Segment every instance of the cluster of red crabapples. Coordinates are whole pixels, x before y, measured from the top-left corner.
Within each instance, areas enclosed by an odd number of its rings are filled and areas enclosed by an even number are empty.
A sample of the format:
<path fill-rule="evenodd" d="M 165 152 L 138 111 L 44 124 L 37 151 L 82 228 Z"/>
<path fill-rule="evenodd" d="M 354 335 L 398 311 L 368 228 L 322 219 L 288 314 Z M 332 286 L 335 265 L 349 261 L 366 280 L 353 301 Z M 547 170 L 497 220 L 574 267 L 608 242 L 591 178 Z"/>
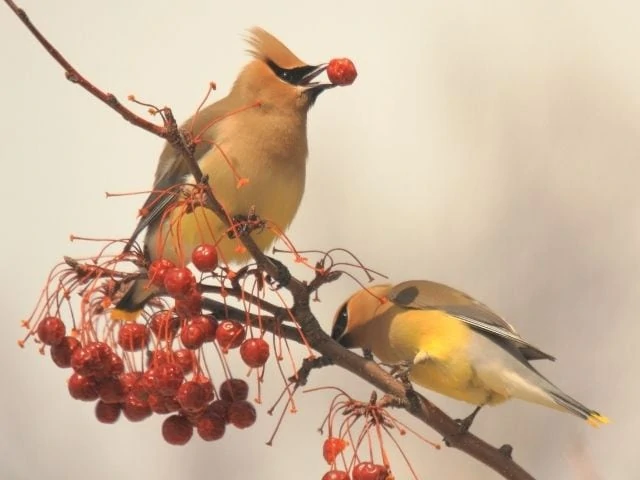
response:
<path fill-rule="evenodd" d="M 95 403 L 95 415 L 101 423 L 115 423 L 121 415 L 133 422 L 141 421 L 154 414 L 167 415 L 162 425 L 162 435 L 169 444 L 184 445 L 192 438 L 194 430 L 205 441 L 220 440 L 229 424 L 241 429 L 252 426 L 256 419 L 255 407 L 247 400 L 249 388 L 244 380 L 229 377 L 227 366 L 224 378 L 216 390 L 203 358 L 203 349 L 208 346 L 224 353 L 237 348 L 244 363 L 251 368 L 262 368 L 270 355 L 269 344 L 262 338 L 247 338 L 247 328 L 241 323 L 204 314 L 201 307 L 201 297 L 196 280 L 190 269 L 176 266 L 166 260 L 156 260 L 149 265 L 149 282 L 163 288 L 175 301 L 175 307 L 157 311 L 139 320 L 127 321 L 109 321 L 106 333 L 101 334 L 90 316 L 82 321 L 80 329 L 72 329 L 70 336 L 59 314 L 41 317 L 32 330 L 43 345 L 49 347 L 51 358 L 57 366 L 74 370 L 68 381 L 69 394 L 75 399 Z M 212 245 L 202 244 L 192 254 L 193 265 L 203 273 L 214 271 L 218 262 L 216 250 Z"/>
<path fill-rule="evenodd" d="M 344 470 L 333 469 L 325 473 L 321 480 L 393 480 L 393 476 L 387 466 L 364 461 L 357 463 L 353 466 L 350 473 Z M 323 455 L 328 464 L 335 464 L 336 457 L 349 445 L 344 439 L 336 437 L 328 437 L 323 444 Z"/>
<path fill-rule="evenodd" d="M 391 471 L 385 445 L 385 438 L 391 439 L 393 444 L 402 451 L 394 433 L 402 436 L 409 432 L 438 449 L 439 445 L 433 443 L 421 436 L 391 415 L 386 408 L 388 403 L 383 400 L 378 402 L 375 392 L 368 402 L 357 401 L 342 391 L 337 389 L 339 393 L 334 397 L 328 414 L 323 423 L 321 430 L 328 426 L 328 435 L 323 444 L 323 457 L 331 469 L 323 475 L 322 480 L 391 480 L 395 478 Z M 418 478 L 407 458 L 403 453 L 405 459 L 414 479 Z M 373 460 L 378 455 L 383 462 L 377 463 Z M 363 450 L 369 459 L 363 460 Z M 376 456 L 375 450 L 380 450 Z"/>

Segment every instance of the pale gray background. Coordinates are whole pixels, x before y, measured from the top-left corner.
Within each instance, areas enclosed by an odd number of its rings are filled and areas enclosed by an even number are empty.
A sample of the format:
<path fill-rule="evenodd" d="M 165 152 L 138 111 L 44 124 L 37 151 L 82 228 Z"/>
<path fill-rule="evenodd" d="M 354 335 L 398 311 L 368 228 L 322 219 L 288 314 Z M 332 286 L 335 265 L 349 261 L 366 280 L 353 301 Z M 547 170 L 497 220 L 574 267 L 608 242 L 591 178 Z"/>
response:
<path fill-rule="evenodd" d="M 639 479 L 637 350 L 640 258 L 640 195 L 637 191 L 640 101 L 637 20 L 640 9 L 635 3 L 617 7 L 594 1 L 516 2 L 387 1 L 379 8 L 369 1 L 150 1 L 24 0 L 22 4 L 52 41 L 89 77 L 124 100 L 130 92 L 145 100 L 172 106 L 180 119 L 192 113 L 211 79 L 217 82 L 223 96 L 246 59 L 241 33 L 256 23 L 273 32 L 309 63 L 347 55 L 356 61 L 360 75 L 355 85 L 323 94 L 310 116 L 310 157 L 307 194 L 290 234 L 301 248 L 349 247 L 368 264 L 399 280 L 422 277 L 443 281 L 471 292 L 507 317 L 527 339 L 558 356 L 557 364 L 539 364 L 543 372 L 578 399 L 612 417 L 614 423 L 597 431 L 569 415 L 518 402 L 482 412 L 473 430 L 493 443 L 512 442 L 517 460 L 540 478 Z M 316 394 L 300 399 L 301 413 L 287 419 L 273 448 L 264 446 L 275 421 L 260 410 L 260 425 L 246 432 L 233 432 L 215 445 L 195 440 L 185 448 L 168 447 L 160 438 L 159 420 L 103 426 L 93 419 L 92 407 L 72 400 L 66 392 L 65 375 L 31 345 L 22 352 L 16 345 L 19 320 L 29 313 L 50 267 L 64 255 L 90 252 L 84 245 L 68 243 L 68 234 L 123 236 L 130 233 L 141 198 L 104 200 L 104 192 L 148 189 L 161 141 L 133 127 L 73 85 L 3 4 L 0 8 L 2 74 L 0 78 L 0 157 L 3 166 L 0 280 L 3 310 L 0 353 L 3 375 L 0 409 L 0 478 L 9 479 L 320 478 L 325 469 L 317 427 L 324 415 L 328 395 Z M 453 450 L 436 451 L 410 438 L 404 444 L 424 478 L 489 479 L 496 475 L 475 461 Z M 316 311 L 327 329 L 336 306 L 355 286 L 346 280 L 327 288 Z M 332 368 L 313 375 L 314 385 L 341 384 L 365 398 L 371 390 Z M 431 396 L 454 416 L 468 412 L 468 406 Z M 422 425 L 419 430 L 436 441 L 439 436 Z M 398 458 L 398 479 L 408 478 Z M 279 384 L 273 381 L 267 391 L 272 399 Z"/>

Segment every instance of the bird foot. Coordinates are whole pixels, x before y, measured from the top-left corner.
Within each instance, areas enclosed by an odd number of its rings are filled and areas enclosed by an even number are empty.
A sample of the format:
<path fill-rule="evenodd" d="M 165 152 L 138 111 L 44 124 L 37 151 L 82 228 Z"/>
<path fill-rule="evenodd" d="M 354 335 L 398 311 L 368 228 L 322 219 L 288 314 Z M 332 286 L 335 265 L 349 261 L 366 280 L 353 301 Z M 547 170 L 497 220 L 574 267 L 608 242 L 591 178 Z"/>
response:
<path fill-rule="evenodd" d="M 362 350 L 362 354 L 365 359 L 368 360 L 372 361 L 375 359 L 371 350 L 366 348 L 363 348 Z"/>
<path fill-rule="evenodd" d="M 381 365 L 390 368 L 390 373 L 393 377 L 402 381 L 408 381 L 408 377 L 413 364 L 411 361 L 403 361 L 403 362 L 391 364 L 385 363 L 381 363 Z"/>
<path fill-rule="evenodd" d="M 470 428 L 478 413 L 482 407 L 481 405 L 475 408 L 471 414 L 466 417 L 462 419 L 456 419 L 455 421 L 459 424 L 460 430 L 460 434 L 463 434 L 469 431 Z"/>
<path fill-rule="evenodd" d="M 443 438 L 444 443 L 448 446 L 451 446 L 451 440 L 456 437 L 466 434 L 469 430 L 474 421 L 476 416 L 482 407 L 482 405 L 476 407 L 472 413 L 466 417 L 462 419 L 456 419 L 455 421 L 458 425 L 458 431 L 452 435 Z"/>
<path fill-rule="evenodd" d="M 391 364 L 385 363 L 380 363 L 380 365 L 386 367 L 390 368 L 390 375 L 401 382 L 405 389 L 406 393 L 410 393 L 414 392 L 413 386 L 409 378 L 409 374 L 414 364 L 410 361 L 403 361 L 403 362 Z"/>
<path fill-rule="evenodd" d="M 263 230 L 266 224 L 253 210 L 247 215 L 234 215 L 232 218 L 232 225 L 227 234 L 228 238 L 232 239 L 247 235 L 257 230 Z"/>

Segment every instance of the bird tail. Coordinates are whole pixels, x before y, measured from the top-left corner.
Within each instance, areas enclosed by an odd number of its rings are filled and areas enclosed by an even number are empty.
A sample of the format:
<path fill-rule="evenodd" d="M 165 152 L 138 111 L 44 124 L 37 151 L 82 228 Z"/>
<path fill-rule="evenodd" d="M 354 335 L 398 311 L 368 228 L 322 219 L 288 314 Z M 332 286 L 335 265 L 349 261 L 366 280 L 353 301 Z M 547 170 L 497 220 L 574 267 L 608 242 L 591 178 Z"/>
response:
<path fill-rule="evenodd" d="M 134 281 L 132 285 L 120 300 L 116 303 L 115 307 L 111 312 L 111 319 L 118 321 L 135 321 L 150 298 L 154 296 L 158 289 L 156 286 L 150 285 L 148 279 L 139 279 Z"/>
<path fill-rule="evenodd" d="M 559 391 L 549 391 L 548 393 L 557 404 L 569 412 L 586 420 L 591 426 L 596 427 L 609 423 L 610 421 L 607 417 L 602 415 L 596 411 L 590 409 L 580 403 L 567 395 Z"/>

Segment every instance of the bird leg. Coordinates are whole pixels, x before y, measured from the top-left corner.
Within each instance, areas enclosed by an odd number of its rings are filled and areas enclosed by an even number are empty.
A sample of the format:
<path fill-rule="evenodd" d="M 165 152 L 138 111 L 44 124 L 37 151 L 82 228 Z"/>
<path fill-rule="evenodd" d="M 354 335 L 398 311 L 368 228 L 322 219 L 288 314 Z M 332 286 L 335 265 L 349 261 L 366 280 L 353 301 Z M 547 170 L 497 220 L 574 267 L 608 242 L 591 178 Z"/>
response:
<path fill-rule="evenodd" d="M 474 409 L 472 413 L 463 419 L 456 419 L 455 422 L 460 426 L 457 432 L 449 436 L 443 438 L 444 444 L 450 447 L 453 439 L 459 436 L 467 433 L 475 418 L 478 413 L 483 405 L 479 405 Z"/>
<path fill-rule="evenodd" d="M 459 424 L 460 428 L 460 433 L 466 433 L 471 426 L 476 416 L 482 407 L 484 405 L 480 405 L 475 408 L 471 414 L 466 417 L 462 419 L 456 419 L 455 421 Z"/>
<path fill-rule="evenodd" d="M 374 360 L 373 354 L 371 350 L 366 348 L 363 348 L 362 350 L 362 354 L 365 359 L 372 361 Z"/>

